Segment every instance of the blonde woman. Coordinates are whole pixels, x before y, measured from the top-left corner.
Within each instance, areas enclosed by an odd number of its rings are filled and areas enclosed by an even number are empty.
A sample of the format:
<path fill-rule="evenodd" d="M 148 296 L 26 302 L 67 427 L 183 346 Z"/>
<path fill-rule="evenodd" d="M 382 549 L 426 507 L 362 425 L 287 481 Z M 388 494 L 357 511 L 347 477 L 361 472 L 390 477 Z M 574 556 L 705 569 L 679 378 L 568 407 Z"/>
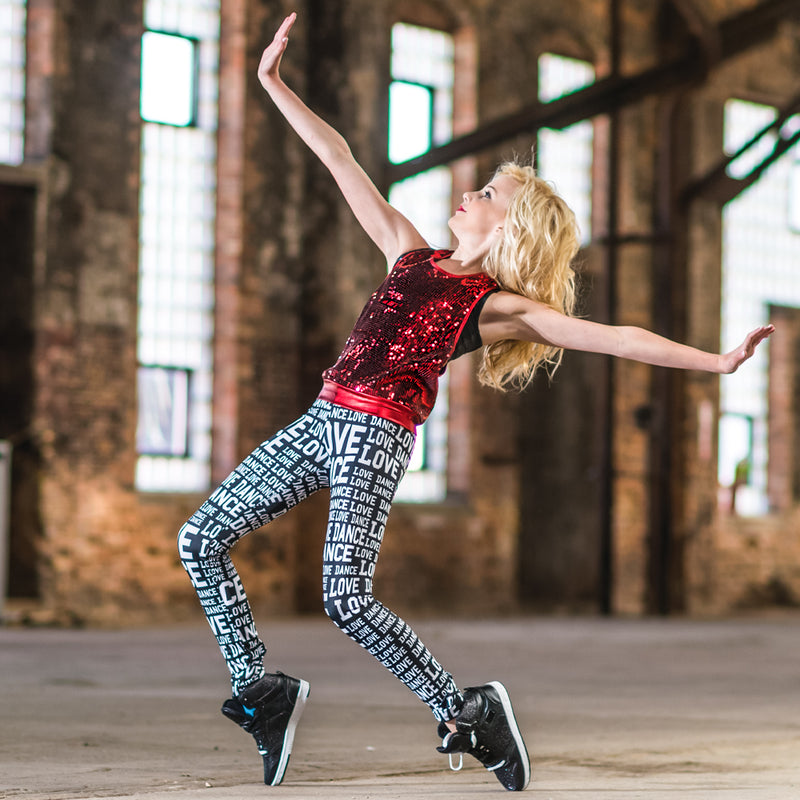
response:
<path fill-rule="evenodd" d="M 410 457 L 416 426 L 422 424 L 435 403 L 438 378 L 452 358 L 484 346 L 480 380 L 493 387 L 525 386 L 539 367 L 555 370 L 564 348 L 606 353 L 663 366 L 732 373 L 772 331 L 768 326 L 752 332 L 735 352 L 720 355 L 695 350 L 638 328 L 606 326 L 571 317 L 574 298 L 572 262 L 579 245 L 574 216 L 564 202 L 527 167 L 504 163 L 484 188 L 467 194 L 449 222 L 457 246 L 452 250 L 433 250 L 406 218 L 388 204 L 356 162 L 345 140 L 306 106 L 280 79 L 279 66 L 295 18 L 293 13 L 283 22 L 261 59 L 258 78 L 280 112 L 330 171 L 361 226 L 385 256 L 392 270 L 366 304 L 337 362 L 323 374 L 322 392 L 307 413 L 254 449 L 181 529 L 178 550 L 229 667 L 234 696 L 223 704 L 223 713 L 253 735 L 263 759 L 265 783 L 280 784 L 290 756 L 295 729 L 311 689 L 306 681 L 264 669 L 265 648 L 257 634 L 246 595 L 228 553 L 234 543 L 323 487 L 330 488 L 331 506 L 323 558 L 323 603 L 332 621 L 382 663 L 430 707 L 439 724 L 440 753 L 474 755 L 509 791 L 524 790 L 530 779 L 529 757 L 506 689 L 499 681 L 461 690 L 407 624 L 372 596 L 372 578 L 392 498 Z"/>

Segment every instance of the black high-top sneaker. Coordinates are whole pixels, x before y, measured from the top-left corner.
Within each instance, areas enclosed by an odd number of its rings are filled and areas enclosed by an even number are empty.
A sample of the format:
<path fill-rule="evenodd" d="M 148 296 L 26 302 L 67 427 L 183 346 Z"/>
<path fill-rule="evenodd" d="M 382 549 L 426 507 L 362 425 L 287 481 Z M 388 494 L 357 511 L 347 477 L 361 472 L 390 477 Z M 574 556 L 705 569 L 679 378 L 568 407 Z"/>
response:
<path fill-rule="evenodd" d="M 296 727 L 310 692 L 310 686 L 308 682 L 290 677 L 279 672 L 275 674 L 269 674 L 247 688 L 237 697 L 226 700 L 221 709 L 224 715 L 235 722 L 254 737 L 259 751 L 263 758 L 265 784 L 276 786 L 282 782 L 290 756 Z"/>
<path fill-rule="evenodd" d="M 530 779 L 530 763 L 526 748 L 514 716 L 509 696 L 504 686 L 498 682 L 491 682 L 483 686 L 465 689 L 463 706 L 455 718 L 457 732 L 450 731 L 444 723 L 439 723 L 439 734 L 443 740 L 437 751 L 448 754 L 468 753 L 480 761 L 489 771 L 493 772 L 503 786 L 510 791 L 520 791 L 526 788 Z"/>

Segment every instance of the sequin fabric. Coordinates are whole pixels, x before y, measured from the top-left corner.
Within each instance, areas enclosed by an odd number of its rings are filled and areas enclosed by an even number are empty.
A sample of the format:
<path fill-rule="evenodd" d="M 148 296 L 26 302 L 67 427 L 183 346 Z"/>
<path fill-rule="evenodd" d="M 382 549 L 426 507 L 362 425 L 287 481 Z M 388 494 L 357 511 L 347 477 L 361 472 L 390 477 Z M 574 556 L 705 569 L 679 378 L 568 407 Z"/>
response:
<path fill-rule="evenodd" d="M 399 404 L 408 410 L 415 425 L 421 424 L 432 410 L 438 390 L 438 378 L 444 371 L 472 308 L 483 295 L 497 288 L 497 284 L 485 274 L 455 275 L 439 267 L 436 262 L 450 256 L 453 251 L 424 249 L 410 252 L 398 259 L 390 273 L 365 306 L 336 364 L 323 373 L 323 378 L 355 392 Z"/>

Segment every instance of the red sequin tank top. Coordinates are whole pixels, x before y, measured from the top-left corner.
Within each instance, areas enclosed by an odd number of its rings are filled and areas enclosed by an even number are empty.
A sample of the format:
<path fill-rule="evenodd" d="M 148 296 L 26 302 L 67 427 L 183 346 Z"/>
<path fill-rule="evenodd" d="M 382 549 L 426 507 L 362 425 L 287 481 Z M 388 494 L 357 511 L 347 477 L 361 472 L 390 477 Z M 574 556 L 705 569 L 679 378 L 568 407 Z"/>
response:
<path fill-rule="evenodd" d="M 400 257 L 385 280 L 366 304 L 336 364 L 323 373 L 325 385 L 320 398 L 351 408 L 391 419 L 412 430 L 426 419 L 433 407 L 438 389 L 438 378 L 444 371 L 471 311 L 480 298 L 497 287 L 496 282 L 483 273 L 458 275 L 445 271 L 435 263 L 450 256 L 453 251 L 424 249 L 412 251 Z"/>

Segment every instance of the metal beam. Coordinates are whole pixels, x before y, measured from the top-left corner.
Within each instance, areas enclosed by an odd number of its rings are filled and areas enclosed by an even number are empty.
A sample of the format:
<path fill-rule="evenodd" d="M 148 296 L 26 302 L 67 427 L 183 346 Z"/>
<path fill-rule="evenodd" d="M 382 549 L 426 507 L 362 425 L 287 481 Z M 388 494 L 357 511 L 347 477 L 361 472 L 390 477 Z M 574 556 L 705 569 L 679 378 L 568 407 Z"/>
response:
<path fill-rule="evenodd" d="M 398 164 L 386 164 L 387 182 L 392 183 L 504 142 L 522 133 L 534 133 L 543 127 L 559 129 L 591 117 L 621 109 L 650 96 L 660 94 L 701 81 L 707 73 L 707 61 L 697 47 L 679 57 L 634 76 L 612 76 L 599 80 L 590 86 L 546 104 L 534 103 L 515 113 L 481 126 L 474 131 L 430 150 L 418 157 Z M 800 0 L 766 0 L 757 6 L 726 19 L 716 26 L 714 40 L 718 45 L 718 64 L 772 38 L 782 20 L 800 17 Z"/>
<path fill-rule="evenodd" d="M 788 125 L 788 120 L 800 112 L 800 95 L 797 95 L 785 108 L 780 110 L 776 119 L 758 132 L 735 153 L 721 161 L 707 173 L 691 183 L 681 194 L 681 202 L 688 202 L 699 197 L 714 199 L 721 205 L 728 203 L 759 179 L 766 169 L 774 163 L 800 141 L 800 125 Z M 777 136 L 773 150 L 747 174 L 737 178 L 730 175 L 728 169 L 730 165 L 746 152 L 756 145 L 766 136 L 774 131 Z"/>

